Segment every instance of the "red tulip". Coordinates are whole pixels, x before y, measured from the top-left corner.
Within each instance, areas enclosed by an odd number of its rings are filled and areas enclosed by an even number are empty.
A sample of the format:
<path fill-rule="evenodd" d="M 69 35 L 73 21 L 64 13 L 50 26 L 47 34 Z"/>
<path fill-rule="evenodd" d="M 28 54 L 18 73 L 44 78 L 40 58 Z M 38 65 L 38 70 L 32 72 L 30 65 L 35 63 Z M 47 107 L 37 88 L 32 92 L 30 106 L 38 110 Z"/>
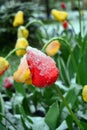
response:
<path fill-rule="evenodd" d="M 27 62 L 29 66 L 30 71 L 32 76 L 32 84 L 36 86 L 41 88 L 44 87 L 49 86 L 54 83 L 57 79 L 59 75 L 59 71 L 58 68 L 57 68 L 55 63 L 53 59 L 42 52 L 34 48 L 30 47 L 28 47 L 27 50 L 26 59 L 27 57 Z"/>
<path fill-rule="evenodd" d="M 63 24 L 62 24 L 64 29 L 67 29 L 68 27 L 68 22 L 66 21 L 64 21 Z"/>
<path fill-rule="evenodd" d="M 4 87 L 7 88 L 11 88 L 13 85 L 13 79 L 10 75 L 10 77 L 6 77 L 4 80 Z"/>
<path fill-rule="evenodd" d="M 61 7 L 64 11 L 66 8 L 66 4 L 65 3 L 61 3 Z"/>

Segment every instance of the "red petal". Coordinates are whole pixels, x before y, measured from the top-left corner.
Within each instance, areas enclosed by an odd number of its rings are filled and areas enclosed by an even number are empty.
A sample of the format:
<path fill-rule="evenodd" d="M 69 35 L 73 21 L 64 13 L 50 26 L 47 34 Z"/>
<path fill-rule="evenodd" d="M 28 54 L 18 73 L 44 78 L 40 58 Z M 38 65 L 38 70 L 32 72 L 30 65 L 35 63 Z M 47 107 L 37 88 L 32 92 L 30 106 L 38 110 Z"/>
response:
<path fill-rule="evenodd" d="M 29 46 L 27 50 L 27 54 L 26 56 L 27 60 L 32 76 L 32 81 L 33 85 L 37 86 L 38 87 L 44 87 L 48 86 L 52 84 L 57 80 L 59 73 L 59 72 L 58 68 L 57 68 L 55 63 L 53 59 L 50 57 L 46 55 L 40 51 L 34 48 L 30 47 Z"/>

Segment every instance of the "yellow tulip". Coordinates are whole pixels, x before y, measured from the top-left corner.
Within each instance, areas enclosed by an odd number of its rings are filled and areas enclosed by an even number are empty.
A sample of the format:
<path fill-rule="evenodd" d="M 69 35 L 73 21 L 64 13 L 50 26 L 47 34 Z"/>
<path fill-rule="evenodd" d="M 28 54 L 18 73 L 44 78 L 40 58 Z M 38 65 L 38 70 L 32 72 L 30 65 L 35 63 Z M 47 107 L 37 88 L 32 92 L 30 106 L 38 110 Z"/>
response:
<path fill-rule="evenodd" d="M 14 18 L 13 25 L 15 27 L 16 27 L 23 24 L 24 23 L 24 19 L 23 16 L 24 18 L 24 13 L 22 11 L 18 11 L 15 16 Z"/>
<path fill-rule="evenodd" d="M 55 40 L 51 42 L 47 47 L 45 51 L 46 51 L 47 55 L 52 56 L 53 56 L 57 53 L 60 48 L 61 44 L 60 45 L 59 41 Z"/>
<path fill-rule="evenodd" d="M 20 26 L 18 29 L 18 35 L 17 33 L 18 37 L 19 38 L 23 37 L 27 39 L 29 34 L 29 32 L 24 26 Z"/>
<path fill-rule="evenodd" d="M 14 73 L 13 78 L 16 82 L 19 82 L 27 84 L 32 84 L 31 74 L 26 60 L 26 55 L 24 55 L 24 56 L 21 60 L 20 64 L 17 71 Z"/>
<path fill-rule="evenodd" d="M 86 84 L 83 88 L 82 93 L 82 97 L 85 102 L 87 102 L 87 86 Z"/>
<path fill-rule="evenodd" d="M 64 11 L 61 11 L 54 9 L 53 8 L 51 12 L 53 16 L 57 21 L 62 22 L 67 19 L 68 15 L 68 13 Z"/>
<path fill-rule="evenodd" d="M 0 77 L 9 67 L 9 63 L 5 58 L 1 57 L 0 58 Z"/>
<path fill-rule="evenodd" d="M 22 48 L 26 49 L 28 45 L 29 45 L 27 40 L 24 38 L 19 38 L 17 41 L 15 48 L 18 49 L 18 48 Z M 26 52 L 26 50 L 20 49 L 21 50 L 17 50 L 16 53 L 17 56 L 23 56 Z"/>

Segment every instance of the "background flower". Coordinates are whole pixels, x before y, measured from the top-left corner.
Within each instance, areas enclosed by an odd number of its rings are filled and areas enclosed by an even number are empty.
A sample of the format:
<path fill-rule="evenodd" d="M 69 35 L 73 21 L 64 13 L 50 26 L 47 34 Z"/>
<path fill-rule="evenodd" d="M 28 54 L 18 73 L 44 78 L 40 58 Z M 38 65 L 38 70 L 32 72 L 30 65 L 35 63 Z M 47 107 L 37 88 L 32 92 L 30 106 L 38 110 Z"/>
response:
<path fill-rule="evenodd" d="M 23 24 L 24 23 L 24 19 L 23 16 L 24 18 L 24 13 L 22 11 L 18 11 L 14 17 L 13 26 L 16 27 Z"/>
<path fill-rule="evenodd" d="M 5 58 L 1 57 L 0 58 L 0 77 L 9 67 L 9 63 Z"/>

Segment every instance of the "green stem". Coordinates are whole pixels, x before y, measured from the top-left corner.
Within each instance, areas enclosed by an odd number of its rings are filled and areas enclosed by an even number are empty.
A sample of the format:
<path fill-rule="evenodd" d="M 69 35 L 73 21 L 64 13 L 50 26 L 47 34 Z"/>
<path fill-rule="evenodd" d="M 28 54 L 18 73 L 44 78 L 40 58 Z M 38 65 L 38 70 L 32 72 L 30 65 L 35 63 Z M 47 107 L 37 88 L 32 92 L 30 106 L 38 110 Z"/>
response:
<path fill-rule="evenodd" d="M 16 48 L 11 51 L 9 53 L 5 58 L 6 59 L 8 59 L 15 51 L 20 50 L 26 50 L 26 48 Z"/>
<path fill-rule="evenodd" d="M 75 34 L 76 34 L 75 30 L 71 22 L 70 21 L 69 19 L 68 21 L 69 25 L 71 26 L 74 33 Z"/>
<path fill-rule="evenodd" d="M 44 52 L 46 48 L 52 41 L 57 40 L 64 42 L 63 43 L 67 48 L 71 56 L 72 61 L 75 71 L 77 75 L 77 79 L 79 84 L 80 82 L 80 78 L 79 77 L 77 65 L 74 57 L 72 52 L 70 44 L 64 39 L 61 37 L 55 37 L 53 38 L 46 43 L 41 50 L 42 51 Z"/>
<path fill-rule="evenodd" d="M 43 27 L 47 37 L 48 39 L 48 34 L 43 22 L 39 20 L 31 20 L 33 21 L 29 21 L 25 26 L 26 29 L 28 27 L 35 23 L 37 23 L 41 25 Z"/>
<path fill-rule="evenodd" d="M 61 98 L 66 107 L 71 115 L 73 119 L 79 127 L 80 128 L 83 130 L 83 128 L 81 124 L 80 123 L 80 122 L 75 115 L 72 110 L 69 106 L 66 100 L 63 96 L 61 92 L 61 91 L 58 86 L 55 85 L 54 87 L 58 94 Z"/>
<path fill-rule="evenodd" d="M 1 116 L 9 122 L 15 130 L 17 130 L 17 129 L 10 120 L 7 119 L 9 118 L 7 118 L 3 115 L 0 113 L 0 117 Z"/>
<path fill-rule="evenodd" d="M 82 27 L 81 18 L 81 9 L 80 4 L 80 0 L 78 0 L 78 4 L 79 14 L 79 21 L 80 33 L 80 39 L 82 36 L 82 30 L 81 25 Z"/>

